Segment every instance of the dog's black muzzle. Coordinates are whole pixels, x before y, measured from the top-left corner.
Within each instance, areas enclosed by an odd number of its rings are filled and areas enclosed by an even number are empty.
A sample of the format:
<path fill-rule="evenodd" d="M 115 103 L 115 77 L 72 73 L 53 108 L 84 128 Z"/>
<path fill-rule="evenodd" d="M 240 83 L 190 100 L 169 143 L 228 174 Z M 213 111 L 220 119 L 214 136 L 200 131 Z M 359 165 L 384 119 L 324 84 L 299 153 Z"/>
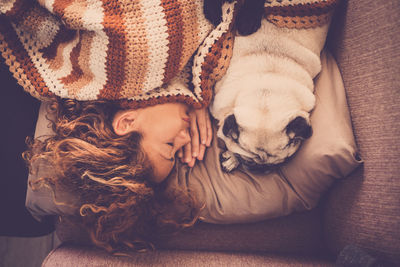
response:
<path fill-rule="evenodd" d="M 245 168 L 251 172 L 261 173 L 265 173 L 273 170 L 279 166 L 281 164 L 260 164 L 255 162 L 251 160 L 245 159 L 238 154 L 235 154 L 235 155 L 239 161 Z"/>

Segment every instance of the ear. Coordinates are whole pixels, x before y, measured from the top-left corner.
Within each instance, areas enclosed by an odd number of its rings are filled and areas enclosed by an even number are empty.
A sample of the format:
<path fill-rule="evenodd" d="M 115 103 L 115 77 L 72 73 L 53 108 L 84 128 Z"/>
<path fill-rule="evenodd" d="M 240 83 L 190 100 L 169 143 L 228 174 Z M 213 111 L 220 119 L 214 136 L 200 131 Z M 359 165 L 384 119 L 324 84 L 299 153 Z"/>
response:
<path fill-rule="evenodd" d="M 134 109 L 130 109 L 128 110 L 124 110 L 117 112 L 115 116 L 114 117 L 112 124 L 114 131 L 116 134 L 122 136 L 127 134 L 132 131 L 137 130 L 137 125 L 136 120 L 139 114 L 139 111 Z"/>

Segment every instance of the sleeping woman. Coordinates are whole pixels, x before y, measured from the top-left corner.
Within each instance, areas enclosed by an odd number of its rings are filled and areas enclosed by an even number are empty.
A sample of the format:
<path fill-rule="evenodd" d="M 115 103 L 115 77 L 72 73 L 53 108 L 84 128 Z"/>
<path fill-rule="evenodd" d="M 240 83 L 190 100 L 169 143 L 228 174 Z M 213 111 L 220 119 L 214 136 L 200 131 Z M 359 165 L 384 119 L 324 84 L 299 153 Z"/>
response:
<path fill-rule="evenodd" d="M 47 104 L 47 114 L 42 114 L 45 125 L 49 124 L 45 117 L 52 118 L 52 133 L 43 141 L 35 140 L 24 155 L 29 165 L 34 166 L 36 161 L 44 162 L 53 171 L 30 184 L 34 189 L 49 185 L 54 192 L 54 202 L 59 203 L 64 216 L 87 229 L 94 244 L 111 251 L 129 248 L 140 249 L 146 248 L 158 237 L 171 231 L 192 225 L 198 217 L 200 206 L 191 192 L 177 188 L 167 190 L 165 180 L 176 164 L 176 157 L 182 153 L 182 160 L 192 167 L 196 158 L 203 160 L 205 144 L 201 145 L 197 142 L 192 142 L 195 130 L 191 130 L 192 138 L 189 133 L 190 125 L 197 122 L 190 120 L 192 113 L 204 114 L 205 124 L 198 123 L 207 133 L 205 140 L 208 146 L 211 141 L 211 125 L 205 109 L 189 110 L 188 106 L 181 103 L 168 103 L 135 109 L 122 109 L 110 101 L 81 101 L 57 99 Z M 70 200 L 60 200 L 57 195 L 70 195 Z M 189 150 L 196 151 L 197 158 L 185 152 Z M 192 145 L 200 149 L 191 149 Z"/>

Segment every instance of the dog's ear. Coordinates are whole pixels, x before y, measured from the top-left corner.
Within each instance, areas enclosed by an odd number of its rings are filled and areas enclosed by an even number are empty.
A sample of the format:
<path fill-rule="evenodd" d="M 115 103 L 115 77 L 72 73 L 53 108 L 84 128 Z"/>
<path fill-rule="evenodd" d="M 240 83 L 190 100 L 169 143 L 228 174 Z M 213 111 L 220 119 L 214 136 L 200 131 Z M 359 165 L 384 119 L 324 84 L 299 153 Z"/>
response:
<path fill-rule="evenodd" d="M 305 139 L 309 138 L 312 134 L 312 129 L 311 127 L 304 118 L 300 117 L 297 117 L 289 123 L 286 129 L 287 134 L 294 133 L 295 137 L 299 137 L 300 138 Z"/>
<path fill-rule="evenodd" d="M 236 26 L 237 30 L 240 35 L 245 36 L 249 35 L 255 32 L 259 29 L 261 25 L 261 21 L 264 15 L 265 11 L 264 6 L 266 0 L 246 0 L 240 8 L 237 17 Z"/>
<path fill-rule="evenodd" d="M 230 137 L 233 141 L 238 142 L 239 136 L 239 127 L 236 121 L 235 115 L 231 114 L 224 120 L 222 131 L 225 136 Z"/>
<path fill-rule="evenodd" d="M 215 26 L 216 26 L 221 22 L 222 16 L 222 7 L 224 0 L 204 0 L 203 5 L 203 11 L 206 18 L 207 19 Z"/>

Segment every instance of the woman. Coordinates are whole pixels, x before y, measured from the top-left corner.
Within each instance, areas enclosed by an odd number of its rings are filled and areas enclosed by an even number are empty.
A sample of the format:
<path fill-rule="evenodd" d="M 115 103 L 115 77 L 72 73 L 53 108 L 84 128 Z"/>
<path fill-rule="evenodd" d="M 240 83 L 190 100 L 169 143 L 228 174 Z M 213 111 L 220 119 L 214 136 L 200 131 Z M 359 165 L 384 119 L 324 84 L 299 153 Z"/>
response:
<path fill-rule="evenodd" d="M 72 100 L 56 99 L 50 106 L 49 115 L 52 119 L 52 128 L 55 134 L 42 141 L 38 139 L 31 143 L 30 149 L 24 156 L 30 166 L 34 166 L 36 161 L 46 162 L 47 167 L 52 169 L 51 176 L 41 178 L 32 183 L 33 189 L 48 186 L 53 190 L 55 203 L 63 202 L 57 197 L 62 194 L 69 194 L 73 196 L 65 204 L 71 207 L 64 217 L 81 225 L 88 231 L 93 243 L 110 251 L 119 250 L 148 248 L 150 244 L 165 234 L 193 224 L 198 216 L 200 205 L 190 193 L 177 187 L 167 189 L 164 181 L 173 169 L 179 153 L 189 166 L 193 166 L 196 159 L 202 160 L 205 149 L 211 142 L 211 124 L 206 109 L 192 110 L 182 103 L 169 103 L 135 109 L 122 109 L 110 101 L 80 102 Z M 205 144 L 199 144 L 199 136 L 204 138 Z M 190 151 L 198 155 L 193 157 Z M 198 135 L 197 126 L 201 129 Z"/>

